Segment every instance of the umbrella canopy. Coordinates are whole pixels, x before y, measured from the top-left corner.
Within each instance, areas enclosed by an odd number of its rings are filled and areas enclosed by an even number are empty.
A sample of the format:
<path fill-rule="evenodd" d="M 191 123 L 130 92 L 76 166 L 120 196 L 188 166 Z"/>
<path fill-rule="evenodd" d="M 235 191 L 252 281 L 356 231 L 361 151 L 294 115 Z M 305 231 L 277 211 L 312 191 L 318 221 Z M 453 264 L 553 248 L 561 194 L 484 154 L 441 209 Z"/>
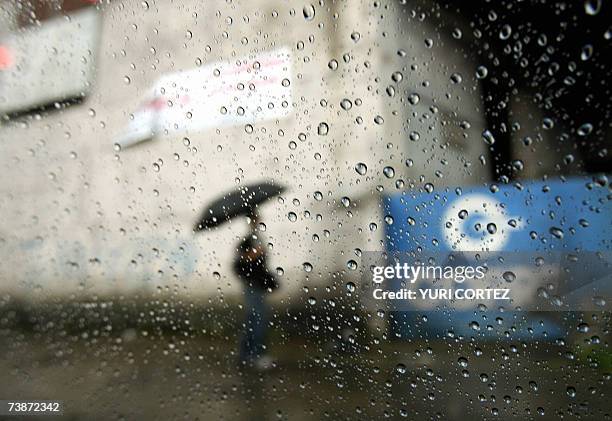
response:
<path fill-rule="evenodd" d="M 194 228 L 195 231 L 200 231 L 218 226 L 234 217 L 251 213 L 261 203 L 282 193 L 285 189 L 285 187 L 269 182 L 265 182 L 242 186 L 238 189 L 225 194 L 205 209 Z"/>

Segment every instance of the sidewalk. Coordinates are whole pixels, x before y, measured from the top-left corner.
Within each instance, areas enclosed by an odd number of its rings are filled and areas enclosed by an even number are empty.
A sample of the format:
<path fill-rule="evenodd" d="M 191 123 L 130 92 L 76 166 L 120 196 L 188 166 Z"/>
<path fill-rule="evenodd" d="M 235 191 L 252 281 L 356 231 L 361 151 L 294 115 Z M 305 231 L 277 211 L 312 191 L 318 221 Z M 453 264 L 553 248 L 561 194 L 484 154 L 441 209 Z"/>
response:
<path fill-rule="evenodd" d="M 19 398 L 58 399 L 65 402 L 65 419 L 77 420 L 138 419 L 154 420 L 197 419 L 265 420 L 270 419 L 309 420 L 332 419 L 458 419 L 496 418 L 501 419 L 558 419 L 557 413 L 580 414 L 583 419 L 602 419 L 610 408 L 605 396 L 611 393 L 609 375 L 578 361 L 564 358 L 564 347 L 490 345 L 480 348 L 466 340 L 425 343 L 384 342 L 379 346 L 373 341 L 369 350 L 361 353 L 344 353 L 332 350 L 327 343 L 275 340 L 270 353 L 277 357 L 277 367 L 265 372 L 244 372 L 236 370 L 235 337 L 219 340 L 191 334 L 160 335 L 150 332 L 147 336 L 130 329 L 121 333 L 95 339 L 84 333 L 74 337 L 53 331 L 43 334 L 1 331 L 0 372 L 5 373 L 0 388 L 2 399 Z M 577 395 L 571 398 L 568 387 L 575 388 Z M 567 377 L 550 374 L 565 372 Z"/>

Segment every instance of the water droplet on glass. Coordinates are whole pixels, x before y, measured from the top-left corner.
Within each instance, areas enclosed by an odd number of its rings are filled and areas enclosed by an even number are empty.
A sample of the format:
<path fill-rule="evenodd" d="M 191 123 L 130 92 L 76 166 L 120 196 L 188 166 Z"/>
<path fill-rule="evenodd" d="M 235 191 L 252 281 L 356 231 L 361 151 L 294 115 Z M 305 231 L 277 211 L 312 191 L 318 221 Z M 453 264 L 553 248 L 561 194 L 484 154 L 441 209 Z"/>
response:
<path fill-rule="evenodd" d="M 584 123 L 579 127 L 577 131 L 578 135 L 583 137 L 588 135 L 592 132 L 593 128 L 592 124 L 588 123 Z"/>
<path fill-rule="evenodd" d="M 516 278 L 516 276 L 514 272 L 510 271 L 505 271 L 502 276 L 505 281 L 509 283 L 513 282 Z"/>
<path fill-rule="evenodd" d="M 486 229 L 487 227 L 487 232 L 492 235 L 496 233 L 497 232 L 497 228 L 496 224 L 492 223 L 488 223 Z"/>
<path fill-rule="evenodd" d="M 481 65 L 477 67 L 476 72 L 476 78 L 479 79 L 483 79 L 487 77 L 488 73 L 488 68 L 483 65 Z"/>
<path fill-rule="evenodd" d="M 326 122 L 322 122 L 320 123 L 319 124 L 317 130 L 318 135 L 322 136 L 326 136 L 327 135 L 329 131 L 329 127 L 327 123 Z"/>
<path fill-rule="evenodd" d="M 513 160 L 512 163 L 512 168 L 516 171 L 523 171 L 524 167 L 524 162 L 521 160 Z"/>
<path fill-rule="evenodd" d="M 543 119 L 543 122 L 542 127 L 547 130 L 549 130 L 553 128 L 554 126 L 554 122 L 551 118 L 547 117 Z"/>
<path fill-rule="evenodd" d="M 559 239 L 563 239 L 564 235 L 564 231 L 561 228 L 557 227 L 550 227 L 549 232 L 550 234 Z"/>
<path fill-rule="evenodd" d="M 303 7 L 303 15 L 306 20 L 309 21 L 313 20 L 315 16 L 315 8 L 312 4 L 308 4 Z"/>
<path fill-rule="evenodd" d="M 592 57 L 593 51 L 593 46 L 589 44 L 588 44 L 584 46 L 581 51 L 580 57 L 582 61 L 586 61 L 590 59 Z"/>
<path fill-rule="evenodd" d="M 345 98 L 341 100 L 340 105 L 343 109 L 347 111 L 351 109 L 352 107 L 352 103 L 349 99 Z"/>
<path fill-rule="evenodd" d="M 406 366 L 404 364 L 400 363 L 396 365 L 396 371 L 400 374 L 405 374 L 407 371 Z"/>
<path fill-rule="evenodd" d="M 360 162 L 355 165 L 355 170 L 358 174 L 363 176 L 364 175 L 367 173 L 367 167 L 365 163 Z"/>
<path fill-rule="evenodd" d="M 383 168 L 383 174 L 388 178 L 393 178 L 395 174 L 394 168 L 389 166 L 387 166 Z"/>
<path fill-rule="evenodd" d="M 584 4 L 585 12 L 589 15 L 593 16 L 598 14 L 601 8 L 601 4 L 602 4 L 601 0 L 586 0 Z"/>
<path fill-rule="evenodd" d="M 488 145 L 492 145 L 495 143 L 495 139 L 492 133 L 492 132 L 487 129 L 483 131 L 482 135 L 484 142 Z"/>
<path fill-rule="evenodd" d="M 507 40 L 510 36 L 512 32 L 512 28 L 507 24 L 506 24 L 502 26 L 502 27 L 499 34 L 500 39 L 505 40 Z"/>

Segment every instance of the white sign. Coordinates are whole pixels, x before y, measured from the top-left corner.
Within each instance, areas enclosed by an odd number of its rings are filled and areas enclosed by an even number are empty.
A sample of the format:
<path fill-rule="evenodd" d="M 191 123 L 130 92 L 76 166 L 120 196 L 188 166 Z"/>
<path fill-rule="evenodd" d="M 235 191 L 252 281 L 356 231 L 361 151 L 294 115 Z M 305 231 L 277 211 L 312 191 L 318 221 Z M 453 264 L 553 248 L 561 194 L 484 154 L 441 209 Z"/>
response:
<path fill-rule="evenodd" d="M 291 55 L 289 49 L 283 48 L 268 52 L 256 54 L 230 61 L 217 62 L 193 69 L 164 75 L 157 81 L 141 106 L 134 114 L 126 130 L 116 142 L 122 147 L 131 145 L 151 138 L 161 132 L 197 132 L 217 127 L 256 123 L 255 122 L 288 116 L 292 112 L 291 93 Z"/>
<path fill-rule="evenodd" d="M 24 111 L 58 101 L 63 101 L 74 98 L 81 98 L 89 93 L 94 73 L 101 26 L 101 13 L 94 8 L 89 7 L 66 16 L 60 16 L 43 22 L 40 26 L 34 25 L 7 35 L 0 40 L 0 113 L 8 113 Z"/>

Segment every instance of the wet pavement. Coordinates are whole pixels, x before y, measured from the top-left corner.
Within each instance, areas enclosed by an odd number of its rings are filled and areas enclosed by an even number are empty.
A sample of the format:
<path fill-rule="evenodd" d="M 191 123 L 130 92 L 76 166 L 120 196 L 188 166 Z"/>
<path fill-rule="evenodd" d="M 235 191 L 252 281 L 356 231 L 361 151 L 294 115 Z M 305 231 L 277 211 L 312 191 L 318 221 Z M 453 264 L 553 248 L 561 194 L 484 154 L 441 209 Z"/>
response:
<path fill-rule="evenodd" d="M 43 333 L 4 330 L 0 336 L 0 371 L 3 375 L 0 390 L 1 399 L 59 399 L 65 404 L 64 420 L 205 420 L 438 419 L 608 419 L 612 409 L 608 401 L 610 394 L 610 374 L 562 346 L 513 343 L 481 344 L 468 340 L 451 339 L 432 342 L 391 342 L 374 338 L 359 352 L 352 348 L 298 338 L 274 340 L 270 352 L 276 359 L 275 367 L 265 371 L 237 369 L 235 349 L 236 334 L 222 338 L 190 333 L 156 334 L 127 328 L 120 335 L 97 330 L 77 335 L 50 331 Z"/>

